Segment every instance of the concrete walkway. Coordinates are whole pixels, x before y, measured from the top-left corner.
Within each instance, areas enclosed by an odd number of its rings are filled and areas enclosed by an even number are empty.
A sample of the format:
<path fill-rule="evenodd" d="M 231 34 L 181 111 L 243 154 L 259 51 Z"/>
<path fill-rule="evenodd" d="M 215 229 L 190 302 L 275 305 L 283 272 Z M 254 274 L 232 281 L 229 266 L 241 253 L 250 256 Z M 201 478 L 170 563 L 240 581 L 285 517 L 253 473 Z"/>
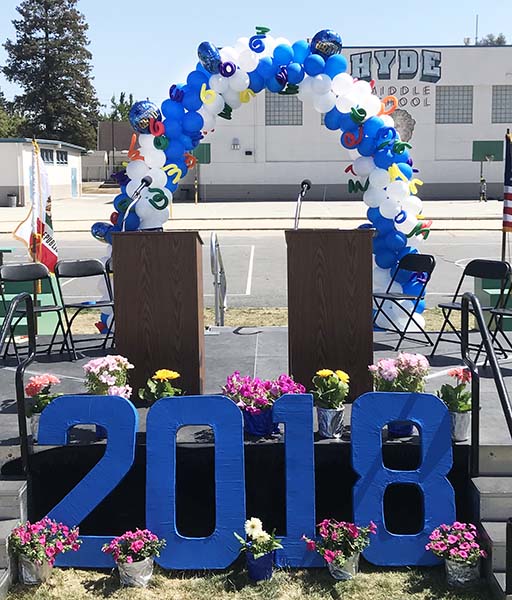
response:
<path fill-rule="evenodd" d="M 172 217 L 166 224 L 165 229 L 190 230 L 281 230 L 293 228 L 295 209 L 295 202 L 213 202 L 196 204 L 188 203 L 173 204 Z M 427 201 L 423 203 L 424 218 L 433 220 L 432 230 L 501 230 L 503 202 L 494 200 L 482 204 L 476 200 L 460 201 Z M 87 194 L 77 199 L 60 199 L 52 202 L 54 228 L 56 232 L 68 232 L 89 231 L 92 224 L 98 221 L 108 222 L 113 209 L 112 201 L 116 194 Z M 366 206 L 360 198 L 352 201 L 338 202 L 305 201 L 302 206 L 300 228 L 353 228 L 366 221 Z M 28 214 L 28 207 L 10 208 L 0 206 L 0 233 L 10 233 Z"/>

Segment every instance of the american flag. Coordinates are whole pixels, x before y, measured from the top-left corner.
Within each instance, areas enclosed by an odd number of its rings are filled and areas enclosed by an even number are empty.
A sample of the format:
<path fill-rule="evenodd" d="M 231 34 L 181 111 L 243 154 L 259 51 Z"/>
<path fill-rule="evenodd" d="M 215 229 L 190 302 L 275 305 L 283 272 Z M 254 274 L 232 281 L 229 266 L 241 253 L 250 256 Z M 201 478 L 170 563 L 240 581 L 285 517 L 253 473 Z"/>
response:
<path fill-rule="evenodd" d="M 505 139 L 505 160 L 504 183 L 504 195 L 503 218 L 503 231 L 508 232 L 512 232 L 512 136 L 508 130 Z"/>

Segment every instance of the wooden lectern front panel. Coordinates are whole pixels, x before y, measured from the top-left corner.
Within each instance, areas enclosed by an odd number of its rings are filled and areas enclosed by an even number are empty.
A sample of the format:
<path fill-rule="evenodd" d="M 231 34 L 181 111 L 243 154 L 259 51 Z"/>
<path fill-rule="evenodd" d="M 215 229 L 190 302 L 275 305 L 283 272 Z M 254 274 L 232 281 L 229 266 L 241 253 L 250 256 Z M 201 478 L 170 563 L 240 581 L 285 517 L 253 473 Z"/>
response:
<path fill-rule="evenodd" d="M 182 376 L 176 382 L 176 387 L 182 388 L 189 394 L 202 394 L 204 379 L 204 326 L 201 240 L 197 232 L 129 232 L 113 234 L 113 259 L 115 302 L 115 332 L 117 353 L 127 357 L 136 367 L 130 374 L 130 381 L 136 398 L 138 388 L 144 386 L 147 379 L 158 369 L 177 370 Z"/>
<path fill-rule="evenodd" d="M 350 399 L 354 399 L 361 394 L 372 389 L 368 367 L 373 361 L 372 292 L 372 230 L 294 230 L 286 232 L 288 263 L 288 324 L 290 373 L 309 390 L 312 386 L 311 380 L 316 371 L 322 368 L 339 369 L 346 371 L 350 376 Z"/>

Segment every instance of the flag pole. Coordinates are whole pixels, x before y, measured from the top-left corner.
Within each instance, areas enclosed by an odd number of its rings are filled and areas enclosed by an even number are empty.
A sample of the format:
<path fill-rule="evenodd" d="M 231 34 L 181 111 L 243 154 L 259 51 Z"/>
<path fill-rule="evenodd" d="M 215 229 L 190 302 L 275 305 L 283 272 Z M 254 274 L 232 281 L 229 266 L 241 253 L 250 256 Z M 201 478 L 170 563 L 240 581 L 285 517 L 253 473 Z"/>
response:
<path fill-rule="evenodd" d="M 510 163 L 510 145 L 512 142 L 512 137 L 510 133 L 510 128 L 507 128 L 506 132 L 505 141 L 505 163 L 504 186 L 504 196 L 503 200 L 504 204 L 504 208 L 503 211 L 505 216 L 505 210 L 508 198 L 507 197 L 507 185 L 509 182 L 510 175 L 509 171 L 512 166 Z M 502 228 L 501 260 L 504 261 L 506 260 L 506 250 L 507 228 L 504 221 Z"/>

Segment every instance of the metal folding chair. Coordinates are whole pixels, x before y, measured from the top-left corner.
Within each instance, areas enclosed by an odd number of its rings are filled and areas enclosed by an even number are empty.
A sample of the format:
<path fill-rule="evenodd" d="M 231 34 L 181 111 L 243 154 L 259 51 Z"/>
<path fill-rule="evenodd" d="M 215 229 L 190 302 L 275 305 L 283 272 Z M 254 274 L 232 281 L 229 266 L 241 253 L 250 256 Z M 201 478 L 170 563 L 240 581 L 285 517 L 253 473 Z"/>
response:
<path fill-rule="evenodd" d="M 47 313 L 55 313 L 57 317 L 57 323 L 47 350 L 49 355 L 54 345 L 58 330 L 60 329 L 64 339 L 61 351 L 66 348 L 71 357 L 71 352 L 67 340 L 62 318 L 63 308 L 56 295 L 47 266 L 41 263 L 19 263 L 19 264 L 0 265 L 0 292 L 4 310 L 6 314 L 9 304 L 5 294 L 5 284 L 16 284 L 33 297 L 33 312 L 35 317 Z M 4 359 L 8 354 L 10 342 L 12 342 L 16 356 L 19 361 L 19 355 L 15 339 L 15 330 L 22 319 L 26 317 L 26 310 L 19 308 L 15 312 L 16 319 L 11 328 L 10 335 L 4 354 Z M 41 304 L 36 288 L 37 282 L 43 283 L 46 281 L 51 292 L 52 304 Z"/>
<path fill-rule="evenodd" d="M 420 341 L 407 335 L 407 331 L 411 324 L 421 332 L 429 345 L 434 344 L 425 329 L 414 320 L 414 314 L 420 302 L 424 298 L 426 288 L 436 264 L 435 258 L 431 255 L 411 253 L 400 259 L 399 263 L 385 292 L 374 293 L 373 298 L 376 308 L 373 320 L 374 327 L 381 314 L 390 325 L 389 327 L 377 326 L 381 329 L 398 333 L 399 340 L 394 350 L 397 351 L 404 339 Z M 418 276 L 417 280 L 420 284 L 415 294 L 400 293 L 391 291 L 401 271 L 409 272 L 411 277 Z M 397 306 L 407 317 L 405 325 L 401 327 L 386 310 L 387 301 Z M 412 305 L 410 309 L 404 305 L 404 301 L 409 301 Z"/>
<path fill-rule="evenodd" d="M 84 260 L 62 260 L 58 262 L 55 267 L 55 276 L 58 289 L 63 302 L 64 315 L 67 327 L 66 335 L 69 339 L 69 344 L 73 355 L 75 359 L 77 358 L 75 341 L 72 333 L 72 326 L 75 319 L 83 310 L 94 308 L 109 308 L 114 309 L 114 305 L 112 289 L 109 276 L 105 267 L 101 261 L 97 259 L 86 259 Z M 104 282 L 107 299 L 103 300 L 91 300 L 79 302 L 66 302 L 63 290 L 63 285 L 62 280 L 67 279 L 82 279 L 84 278 L 99 278 L 99 280 Z M 112 328 L 114 319 L 113 318 L 103 341 L 98 347 L 105 348 L 112 333 Z M 93 341 L 90 338 L 79 342 Z"/>
<path fill-rule="evenodd" d="M 490 306 L 483 306 L 482 310 L 491 314 L 491 319 L 488 325 L 490 329 L 497 316 L 492 312 L 505 305 L 503 303 L 506 286 L 510 279 L 512 270 L 510 265 L 507 261 L 502 261 L 483 259 L 474 259 L 467 264 L 460 279 L 450 302 L 437 304 L 442 311 L 444 319 L 430 356 L 434 356 L 440 341 L 455 343 L 461 343 L 461 332 L 453 323 L 450 318 L 453 313 L 460 313 L 462 309 L 461 303 L 459 299 L 462 294 L 461 289 L 467 278 L 480 279 L 488 279 L 500 282 L 500 292 L 494 305 Z M 455 339 L 448 337 L 442 337 L 447 327 L 456 335 Z M 477 346 L 479 355 L 481 349 L 481 345 Z M 500 350 L 504 353 L 503 348 L 498 343 Z"/>

